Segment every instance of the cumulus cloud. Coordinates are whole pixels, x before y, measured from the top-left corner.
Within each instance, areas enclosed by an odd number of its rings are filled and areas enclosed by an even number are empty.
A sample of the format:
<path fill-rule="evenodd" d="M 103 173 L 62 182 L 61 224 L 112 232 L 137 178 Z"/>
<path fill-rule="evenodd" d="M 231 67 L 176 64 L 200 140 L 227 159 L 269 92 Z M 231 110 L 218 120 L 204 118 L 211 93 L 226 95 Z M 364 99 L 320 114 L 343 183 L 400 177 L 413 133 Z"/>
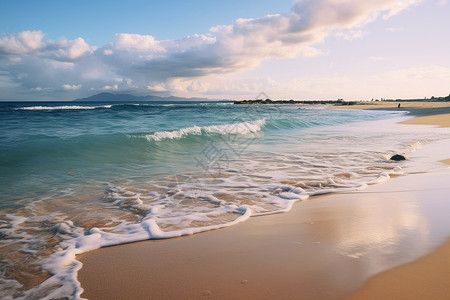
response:
<path fill-rule="evenodd" d="M 164 92 L 168 90 L 166 86 L 166 84 L 163 84 L 159 83 L 161 84 L 148 85 L 147 88 L 149 91 L 160 92 Z"/>
<path fill-rule="evenodd" d="M 369 0 L 365 1 L 351 0 L 301 0 L 295 2 L 288 13 L 269 15 L 254 19 L 239 19 L 230 25 L 221 25 L 211 28 L 205 35 L 196 34 L 177 40 L 157 40 L 153 36 L 128 33 L 117 33 L 113 42 L 98 48 L 88 45 L 83 38 L 55 41 L 45 39 L 42 31 L 25 31 L 20 33 L 7 35 L 0 38 L 0 71 L 8 72 L 11 80 L 28 90 L 36 86 L 57 90 L 71 82 L 77 82 L 80 86 L 79 90 L 128 90 L 137 89 L 141 91 L 153 90 L 157 91 L 170 90 L 171 85 L 180 88 L 204 90 L 204 86 L 182 85 L 183 79 L 232 73 L 253 68 L 263 61 L 274 57 L 287 58 L 300 56 L 307 57 L 326 55 L 327 51 L 322 50 L 316 45 L 331 35 L 347 39 L 361 38 L 365 35 L 362 26 L 378 18 L 388 18 L 417 3 L 421 0 Z M 130 81 L 114 82 L 117 77 L 130 79 Z"/>
<path fill-rule="evenodd" d="M 41 48 L 43 44 L 42 41 L 44 35 L 42 31 L 24 31 L 17 34 L 13 34 L 0 38 L 0 57 L 8 55 L 23 55 L 30 54 L 37 50 Z"/>
<path fill-rule="evenodd" d="M 65 90 L 69 90 L 67 91 L 72 90 L 72 91 L 74 90 L 78 90 L 83 86 L 80 84 L 76 85 L 64 84 L 63 86 L 62 84 L 62 88 Z"/>
<path fill-rule="evenodd" d="M 120 33 L 115 35 L 114 48 L 120 51 L 120 50 L 130 52 L 141 52 L 145 53 L 158 52 L 165 52 L 165 48 L 160 45 L 161 43 L 155 40 L 153 36 L 149 35 L 129 34 L 124 33 Z"/>
<path fill-rule="evenodd" d="M 175 41 L 156 41 L 151 36 L 129 35 L 117 35 L 114 44 L 115 49 L 138 53 L 132 57 L 118 53 L 115 57 L 108 60 L 126 75 L 137 78 L 147 78 L 164 81 L 170 78 L 187 77 L 194 77 L 232 72 L 253 68 L 266 59 L 274 57 L 294 57 L 302 53 L 306 58 L 324 53 L 320 50 L 311 46 L 322 41 L 331 33 L 339 31 L 337 35 L 347 39 L 363 38 L 364 33 L 360 28 L 365 24 L 380 16 L 387 18 L 392 16 L 418 2 L 418 0 L 399 1 L 387 0 L 354 1 L 346 0 L 309 0 L 295 2 L 290 12 L 285 14 L 268 15 L 257 19 L 238 19 L 232 25 L 224 26 L 217 26 L 210 29 L 210 36 L 198 35 Z"/>
<path fill-rule="evenodd" d="M 55 53 L 55 58 L 57 59 L 71 61 L 76 60 L 83 56 L 91 51 L 91 49 L 87 43 L 80 37 L 72 41 L 68 40 L 64 40 L 60 41 L 57 45 L 58 49 Z"/>
<path fill-rule="evenodd" d="M 11 34 L 0 38 L 0 59 L 8 57 L 10 62 L 20 62 L 20 56 L 27 55 L 32 55 L 43 58 L 50 58 L 56 60 L 69 61 L 73 61 L 78 59 L 84 55 L 90 53 L 93 49 L 80 37 L 74 40 L 69 40 L 63 39 L 59 41 L 43 40 L 45 35 L 42 31 L 24 31 L 16 34 Z"/>
<path fill-rule="evenodd" d="M 101 88 L 101 90 L 108 91 L 115 91 L 119 90 L 119 87 L 116 83 L 115 85 L 106 85 Z"/>

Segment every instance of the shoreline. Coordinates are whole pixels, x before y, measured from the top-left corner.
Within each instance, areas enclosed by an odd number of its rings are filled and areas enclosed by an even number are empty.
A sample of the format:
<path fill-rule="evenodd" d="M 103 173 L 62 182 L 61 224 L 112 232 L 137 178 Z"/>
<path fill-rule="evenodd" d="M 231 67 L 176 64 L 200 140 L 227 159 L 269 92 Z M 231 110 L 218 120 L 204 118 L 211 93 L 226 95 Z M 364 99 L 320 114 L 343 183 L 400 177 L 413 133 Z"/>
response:
<path fill-rule="evenodd" d="M 446 114 L 450 114 L 450 102 L 408 102 L 404 103 L 400 102 L 367 102 L 363 104 L 350 105 L 338 106 L 330 106 L 326 108 L 331 109 L 338 109 L 353 110 L 357 109 L 366 110 L 377 110 L 400 111 L 406 111 L 410 114 L 415 117 L 429 116 L 433 116 Z M 408 123 L 411 124 L 424 124 L 433 125 L 435 124 L 425 123 L 428 121 L 434 121 L 430 118 L 422 123 Z M 399 103 L 401 106 L 397 107 Z"/>
<path fill-rule="evenodd" d="M 79 259 L 84 265 L 79 274 L 79 279 L 86 292 L 81 296 L 90 299 L 137 299 L 151 296 L 156 299 L 275 299 L 288 299 L 300 295 L 305 298 L 334 299 L 343 297 L 363 286 L 365 280 L 381 272 L 415 260 L 427 254 L 445 241 L 450 231 L 434 232 L 439 238 L 429 239 L 429 233 L 437 219 L 442 226 L 450 229 L 450 221 L 442 208 L 447 202 L 448 188 L 446 184 L 450 178 L 450 171 L 443 174 L 420 174 L 394 178 L 383 184 L 371 186 L 359 192 L 318 196 L 297 204 L 289 213 L 255 218 L 235 226 L 185 237 L 161 241 L 154 240 L 100 249 L 81 255 Z M 422 216 L 421 204 L 433 211 L 426 217 Z M 403 234 L 412 228 L 414 233 Z"/>
<path fill-rule="evenodd" d="M 317 196 L 298 204 L 289 213 L 255 218 L 235 226 L 186 237 L 160 241 L 155 240 L 104 248 L 83 254 L 78 258 L 84 265 L 78 275 L 85 292 L 82 296 L 91 299 L 119 299 L 153 297 L 158 298 L 204 298 L 208 299 L 289 298 L 300 295 L 307 298 L 337 299 L 350 294 L 351 299 L 361 299 L 350 293 L 368 290 L 364 282 L 396 270 L 399 265 L 418 262 L 425 255 L 446 241 L 450 232 L 442 233 L 440 239 L 425 240 L 431 223 L 431 217 L 423 219 L 421 210 L 414 210 L 415 206 L 430 205 L 434 219 L 439 214 L 441 205 L 447 204 L 445 187 L 450 177 L 450 172 L 436 174 L 421 174 L 398 177 L 380 185 L 370 186 L 362 192 Z M 413 226 L 419 235 L 403 236 L 399 233 Z M 431 118 L 433 125 L 449 126 L 447 123 Z M 424 111 L 427 116 L 436 112 Z M 395 199 L 394 203 L 388 199 L 387 195 Z M 434 204 L 426 203 L 431 197 Z M 392 247 L 398 247 L 397 251 L 392 252 Z M 450 114 L 442 119 L 448 121 Z M 450 158 L 442 161 L 448 164 Z"/>

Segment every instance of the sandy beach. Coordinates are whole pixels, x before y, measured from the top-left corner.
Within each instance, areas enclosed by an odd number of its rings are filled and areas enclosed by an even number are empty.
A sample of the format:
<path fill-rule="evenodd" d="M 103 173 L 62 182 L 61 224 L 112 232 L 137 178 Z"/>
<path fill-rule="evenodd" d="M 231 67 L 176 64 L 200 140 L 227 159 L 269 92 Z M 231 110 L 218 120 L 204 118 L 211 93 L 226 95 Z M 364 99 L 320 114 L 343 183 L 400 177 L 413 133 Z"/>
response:
<path fill-rule="evenodd" d="M 335 109 L 394 109 L 398 110 L 421 109 L 429 109 L 438 108 L 438 109 L 450 107 L 450 103 L 447 101 L 438 102 L 440 101 L 427 102 L 401 101 L 361 101 L 353 105 L 339 105 L 329 107 Z M 398 104 L 401 104 L 399 109 Z"/>
<path fill-rule="evenodd" d="M 353 0 L 205 1 L 66 1 L 0 1 L 0 155 L 0 300 L 101 299 L 281 299 L 450 299 L 450 39 L 450 0 L 364 1 Z"/>
<path fill-rule="evenodd" d="M 101 249 L 83 254 L 78 259 L 84 264 L 77 277 L 85 291 L 82 296 L 88 299 L 339 299 L 448 299 L 450 293 L 447 283 L 450 271 L 450 221 L 447 214 L 450 209 L 449 192 L 450 168 L 439 172 L 415 174 L 393 178 L 385 183 L 369 186 L 366 190 L 313 197 L 295 205 L 289 213 L 252 218 L 247 222 L 223 229 L 175 239 L 148 241 Z M 407 103 L 412 107 L 401 107 L 420 117 L 404 122 L 412 124 L 429 124 L 449 127 L 450 122 L 449 103 Z M 373 107 L 369 105 L 341 107 L 347 109 L 397 109 L 382 106 L 389 104 L 380 102 Z M 449 164 L 450 158 L 439 162 Z"/>

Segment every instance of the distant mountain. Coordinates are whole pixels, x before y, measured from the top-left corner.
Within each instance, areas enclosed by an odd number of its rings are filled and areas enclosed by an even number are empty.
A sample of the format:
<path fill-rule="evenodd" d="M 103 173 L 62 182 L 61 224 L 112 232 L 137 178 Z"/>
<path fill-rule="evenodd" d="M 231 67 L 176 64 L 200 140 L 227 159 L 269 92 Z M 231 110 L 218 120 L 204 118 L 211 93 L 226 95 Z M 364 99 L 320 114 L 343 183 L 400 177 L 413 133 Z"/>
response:
<path fill-rule="evenodd" d="M 97 94 L 86 98 L 72 100 L 78 102 L 129 102 L 152 101 L 215 101 L 207 98 L 188 98 L 171 96 L 167 97 L 161 97 L 152 95 L 142 96 L 136 96 L 129 94 L 117 94 L 104 92 L 104 93 Z"/>

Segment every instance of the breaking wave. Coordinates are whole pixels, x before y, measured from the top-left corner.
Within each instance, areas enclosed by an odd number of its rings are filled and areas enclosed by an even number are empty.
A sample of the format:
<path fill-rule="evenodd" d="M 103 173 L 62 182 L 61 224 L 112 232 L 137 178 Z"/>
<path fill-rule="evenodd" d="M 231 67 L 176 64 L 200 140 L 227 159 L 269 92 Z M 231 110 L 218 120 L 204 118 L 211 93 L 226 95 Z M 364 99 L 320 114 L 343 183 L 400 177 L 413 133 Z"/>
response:
<path fill-rule="evenodd" d="M 142 136 L 149 141 L 159 141 L 167 139 L 181 139 L 181 138 L 193 135 L 212 134 L 216 134 L 223 135 L 232 134 L 243 135 L 251 133 L 255 133 L 262 130 L 266 123 L 266 119 L 261 119 L 253 121 L 227 124 L 222 125 L 200 126 L 195 126 L 169 131 L 164 131 L 156 132 L 148 134 Z"/>
<path fill-rule="evenodd" d="M 87 110 L 101 108 L 110 108 L 113 106 L 112 105 L 92 106 L 83 106 L 73 105 L 75 106 L 69 105 L 66 105 L 62 106 L 31 106 L 15 108 L 18 110 Z"/>

